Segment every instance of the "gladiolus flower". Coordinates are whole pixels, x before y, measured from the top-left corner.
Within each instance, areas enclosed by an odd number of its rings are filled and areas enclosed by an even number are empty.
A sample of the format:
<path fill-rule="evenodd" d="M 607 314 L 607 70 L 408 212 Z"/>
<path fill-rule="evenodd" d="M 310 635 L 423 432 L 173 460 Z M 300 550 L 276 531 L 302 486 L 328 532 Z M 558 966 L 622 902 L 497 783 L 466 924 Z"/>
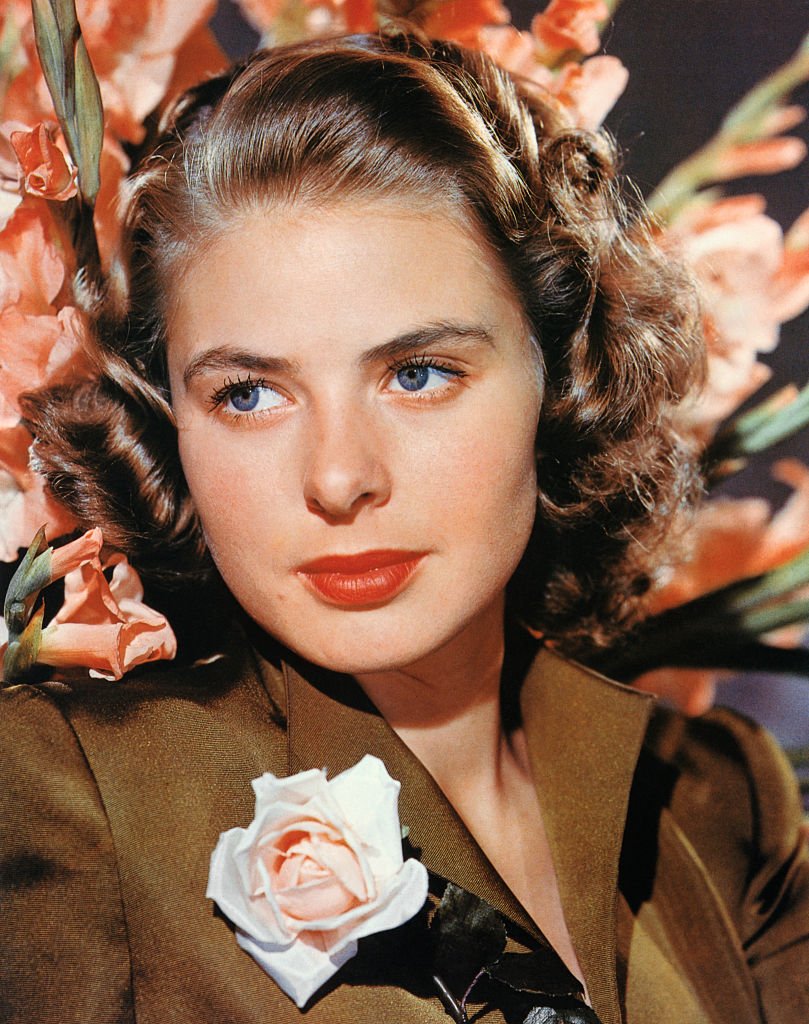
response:
<path fill-rule="evenodd" d="M 509 25 L 480 29 L 479 45 L 494 61 L 517 78 L 522 80 L 523 88 L 537 88 L 545 101 L 550 95 L 557 100 L 572 126 L 593 130 L 600 125 L 624 90 L 628 80 L 628 72 L 617 57 L 597 56 L 581 63 L 567 62 L 558 73 L 552 72 L 539 55 L 534 37 L 529 32 L 521 32 Z"/>
<path fill-rule="evenodd" d="M 617 57 L 601 55 L 580 63 L 571 62 L 564 65 L 555 81 L 551 90 L 569 113 L 576 127 L 593 130 L 598 128 L 626 88 L 629 72 Z"/>
<path fill-rule="evenodd" d="M 785 240 L 780 226 L 765 214 L 765 200 L 755 195 L 723 199 L 682 215 L 662 240 L 676 249 L 694 271 L 701 289 L 709 372 L 705 390 L 680 406 L 676 416 L 681 428 L 707 441 L 719 423 L 769 378 L 770 371 L 756 360 L 756 353 L 772 351 L 778 343 L 780 323 L 799 314 L 809 302 L 809 245 L 806 238 L 809 219 L 800 218 Z"/>
<path fill-rule="evenodd" d="M 12 305 L 20 312 L 38 315 L 55 313 L 52 305 L 62 287 L 65 277 L 65 265 L 56 244 L 53 226 L 46 211 L 34 208 L 27 202 L 22 202 L 0 236 L 0 311 Z"/>
<path fill-rule="evenodd" d="M 123 555 L 113 556 L 103 568 L 113 568 L 112 580 L 108 583 L 97 557 L 93 556 L 89 534 L 84 539 L 92 556 L 65 574 L 65 601 L 51 622 L 42 632 L 38 661 L 54 667 L 67 668 L 88 668 L 92 677 L 116 680 L 138 665 L 157 660 L 174 658 L 176 651 L 176 638 L 165 617 L 143 602 L 143 591 L 139 576 Z"/>
<path fill-rule="evenodd" d="M 51 582 L 61 579 L 76 569 L 85 562 L 91 562 L 100 566 L 99 558 L 103 544 L 103 535 L 101 530 L 96 527 L 86 532 L 80 537 L 53 550 L 50 556 L 51 560 Z"/>
<path fill-rule="evenodd" d="M 55 141 L 55 127 L 40 123 L 29 131 L 15 131 L 11 133 L 11 142 L 22 169 L 25 190 L 31 194 L 47 199 L 63 201 L 75 196 L 78 192 L 76 168 Z"/>
<path fill-rule="evenodd" d="M 655 614 L 679 605 L 736 581 L 761 574 L 779 566 L 809 546 L 809 468 L 794 458 L 777 461 L 772 468 L 772 477 L 794 489 L 792 495 L 774 515 L 766 499 L 753 497 L 740 499 L 718 498 L 705 503 L 689 526 L 687 535 L 690 551 L 683 563 L 665 571 L 653 587 L 646 602 L 648 613 Z"/>
<path fill-rule="evenodd" d="M 14 427 L 20 419 L 19 396 L 21 392 L 78 378 L 87 368 L 85 345 L 87 328 L 85 315 L 74 307 L 65 306 L 54 316 L 37 316 L 21 313 L 15 308 L 0 312 L 0 408 L 0 428 Z"/>
<path fill-rule="evenodd" d="M 74 529 L 75 522 L 67 510 L 53 499 L 46 489 L 43 478 L 28 467 L 28 455 L 31 436 L 23 426 L 16 426 L 11 429 L 0 429 L 0 561 L 8 562 L 16 560 L 20 548 L 27 546 L 38 528 L 45 522 L 47 535 L 53 538 Z"/>
<path fill-rule="evenodd" d="M 141 0 L 136 4 L 128 0 L 77 0 L 77 12 L 84 39 L 99 81 L 105 113 L 111 130 L 118 136 L 132 142 L 140 142 L 144 133 L 143 121 L 165 98 L 167 88 L 175 72 L 178 51 L 190 36 L 209 21 L 215 5 L 212 0 L 191 4 L 178 0 Z M 28 65 L 12 82 L 7 92 L 4 105 L 8 115 L 31 124 L 53 116 L 52 105 L 35 53 L 29 9 L 23 31 Z"/>
<path fill-rule="evenodd" d="M 546 10 L 536 15 L 532 20 L 531 31 L 539 46 L 547 63 L 553 63 L 553 56 L 570 51 L 577 51 L 585 55 L 593 54 L 600 46 L 599 23 L 608 18 L 609 10 L 603 0 L 551 0 Z"/>
<path fill-rule="evenodd" d="M 438 5 L 431 10 L 422 24 L 424 32 L 432 38 L 451 40 L 472 48 L 481 48 L 481 31 L 484 27 L 509 24 L 510 16 L 506 7 L 498 0 L 449 0 Z"/>
<path fill-rule="evenodd" d="M 793 137 L 780 137 L 757 140 L 753 142 L 736 144 L 727 148 L 718 159 L 714 169 L 714 176 L 717 181 L 727 180 L 748 175 L 772 174 L 791 169 L 798 165 L 806 157 L 807 147 L 801 139 Z"/>

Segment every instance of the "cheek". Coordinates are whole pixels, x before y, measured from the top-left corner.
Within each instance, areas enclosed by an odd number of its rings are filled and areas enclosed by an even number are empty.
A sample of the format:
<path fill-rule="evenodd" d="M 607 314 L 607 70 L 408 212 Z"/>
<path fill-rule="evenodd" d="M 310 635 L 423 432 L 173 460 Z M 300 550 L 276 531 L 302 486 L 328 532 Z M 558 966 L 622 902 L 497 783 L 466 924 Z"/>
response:
<path fill-rule="evenodd" d="M 438 507 L 434 510 L 437 519 L 450 525 L 460 538 L 477 547 L 483 560 L 488 563 L 511 562 L 520 558 L 528 541 L 536 511 L 536 465 L 534 449 L 536 425 L 534 403 L 527 401 L 522 407 L 503 411 L 503 415 L 488 417 L 473 430 L 466 430 L 444 446 L 441 472 L 435 476 L 432 489 Z"/>
<path fill-rule="evenodd" d="M 179 453 L 189 491 L 200 520 L 211 555 L 221 568 L 225 569 L 227 562 L 254 550 L 258 539 L 265 536 L 268 523 L 278 522 L 290 499 L 280 500 L 280 481 L 276 480 L 270 460 L 261 456 L 259 446 L 247 438 L 232 444 L 224 444 L 221 437 L 209 438 L 206 431 L 189 428 L 179 432 Z"/>

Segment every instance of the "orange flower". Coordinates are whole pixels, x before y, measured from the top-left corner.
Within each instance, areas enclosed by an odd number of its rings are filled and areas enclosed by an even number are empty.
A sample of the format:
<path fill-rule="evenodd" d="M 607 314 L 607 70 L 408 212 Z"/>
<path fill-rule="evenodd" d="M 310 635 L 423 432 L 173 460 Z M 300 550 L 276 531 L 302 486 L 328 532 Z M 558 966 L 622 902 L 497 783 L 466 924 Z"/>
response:
<path fill-rule="evenodd" d="M 598 128 L 623 92 L 628 81 L 629 73 L 617 57 L 601 55 L 580 63 L 570 62 L 565 64 L 556 78 L 551 90 L 568 112 L 575 127 L 593 130 Z"/>
<path fill-rule="evenodd" d="M 521 32 L 509 25 L 484 28 L 479 31 L 479 46 L 498 64 L 522 82 L 523 88 L 538 90 L 541 99 L 547 102 L 549 95 L 557 100 L 572 126 L 589 129 L 598 128 L 626 87 L 628 72 L 619 59 L 611 56 L 597 56 L 581 63 L 567 61 L 556 74 L 544 63 L 531 33 Z"/>
<path fill-rule="evenodd" d="M 703 714 L 713 706 L 717 682 L 724 673 L 713 670 L 674 668 L 661 668 L 644 674 L 632 682 L 633 686 L 662 698 L 677 707 L 687 715 L 693 716 Z"/>
<path fill-rule="evenodd" d="M 768 502 L 761 498 L 713 499 L 700 509 L 686 534 L 690 549 L 687 559 L 681 564 L 661 572 L 646 601 L 648 614 L 655 614 L 680 605 L 739 580 L 761 574 L 778 567 L 809 546 L 809 467 L 792 459 L 776 462 L 772 471 L 775 478 L 793 488 L 793 494 L 774 516 Z M 718 670 L 662 668 L 644 674 L 632 683 L 641 689 L 658 694 L 692 715 L 701 714 L 712 705 L 717 681 L 724 675 Z M 803 630 L 790 628 L 769 636 L 769 642 L 791 646 L 800 640 Z"/>
<path fill-rule="evenodd" d="M 91 562 L 100 566 L 99 558 L 103 545 L 103 534 L 99 527 L 95 527 L 85 532 L 81 537 L 62 545 L 51 552 L 51 565 L 50 582 L 64 578 L 67 574 L 73 571 L 86 562 Z"/>
<path fill-rule="evenodd" d="M 795 222 L 785 236 L 781 265 L 773 281 L 773 308 L 780 321 L 785 322 L 799 316 L 809 305 L 809 210 L 806 210 Z"/>
<path fill-rule="evenodd" d="M 771 174 L 794 168 L 806 157 L 807 147 L 801 139 L 794 137 L 765 138 L 752 142 L 737 144 L 726 149 L 719 158 L 714 169 L 715 180 L 720 181 L 750 175 Z"/>
<path fill-rule="evenodd" d="M 47 199 L 63 201 L 77 195 L 77 170 L 68 157 L 56 143 L 56 126 L 41 122 L 29 131 L 15 131 L 11 133 L 11 142 L 23 172 L 24 190 L 32 194 Z"/>
<path fill-rule="evenodd" d="M 0 311 L 13 306 L 20 312 L 37 315 L 54 313 L 53 304 L 65 280 L 65 264 L 57 247 L 53 224 L 44 205 L 24 200 L 0 235 Z"/>
<path fill-rule="evenodd" d="M 516 77 L 549 89 L 553 78 L 552 72 L 537 57 L 535 41 L 530 33 L 517 30 L 512 24 L 503 26 L 485 27 L 479 30 L 479 47 L 485 52 L 501 67 Z"/>
<path fill-rule="evenodd" d="M 548 64 L 553 64 L 557 56 L 570 51 L 576 51 L 586 55 L 594 53 L 600 46 L 599 23 L 608 18 L 609 10 L 603 0 L 551 0 L 546 10 L 532 19 L 531 31 L 538 43 L 543 60 Z"/>
<path fill-rule="evenodd" d="M 286 0 L 236 0 L 241 12 L 249 23 L 260 33 L 265 33 L 285 5 Z"/>
<path fill-rule="evenodd" d="M 175 70 L 176 55 L 187 39 L 209 21 L 215 6 L 214 0 L 207 0 L 191 5 L 181 0 L 85 0 L 77 0 L 77 11 L 85 42 L 100 84 L 107 123 L 116 136 L 136 143 L 143 138 L 143 119 L 163 101 Z M 31 124 L 53 117 L 52 105 L 37 59 L 29 11 L 22 32 L 27 67 L 12 81 L 5 98 L 6 115 Z"/>
<path fill-rule="evenodd" d="M 508 9 L 498 0 L 445 0 L 430 10 L 422 25 L 423 31 L 432 38 L 451 40 L 472 48 L 481 48 L 481 29 L 488 26 L 507 24 L 510 20 Z"/>
<path fill-rule="evenodd" d="M 113 568 L 112 580 L 108 583 L 97 557 L 92 554 L 65 575 L 65 600 L 52 622 L 43 630 L 38 658 L 41 663 L 62 668 L 88 668 L 92 677 L 115 680 L 138 665 L 157 660 L 174 658 L 176 651 L 176 638 L 165 617 L 143 603 L 143 590 L 138 575 L 123 555 L 114 555 L 103 568 Z"/>
<path fill-rule="evenodd" d="M 27 546 L 40 526 L 45 522 L 47 536 L 53 538 L 72 530 L 76 523 L 66 509 L 55 501 L 46 490 L 43 478 L 29 469 L 28 458 L 31 436 L 23 426 L 16 426 L 10 429 L 0 429 L 0 561 L 8 562 L 16 560 L 19 549 Z"/>
<path fill-rule="evenodd" d="M 740 499 L 718 498 L 705 503 L 697 513 L 686 535 L 690 549 L 685 562 L 662 574 L 650 593 L 647 604 L 648 611 L 653 614 L 681 604 L 738 580 L 763 573 L 784 563 L 809 545 L 809 468 L 796 459 L 787 459 L 774 463 L 772 477 L 793 488 L 793 494 L 774 516 L 766 499 L 753 497 Z"/>
<path fill-rule="evenodd" d="M 787 236 L 787 247 L 780 226 L 765 214 L 765 201 L 758 195 L 725 198 L 682 214 L 662 240 L 676 249 L 694 270 L 702 294 L 704 327 L 708 348 L 709 375 L 705 391 L 683 404 L 677 414 L 681 428 L 704 440 L 710 439 L 718 423 L 767 380 L 771 372 L 755 360 L 758 352 L 769 352 L 778 344 L 780 324 L 801 312 L 809 303 L 809 241 L 806 229 L 809 219 L 801 218 Z"/>
<path fill-rule="evenodd" d="M 87 325 L 84 314 L 73 307 L 65 306 L 55 315 L 38 316 L 22 313 L 14 307 L 0 312 L 0 427 L 14 427 L 20 419 L 18 397 L 21 392 L 78 378 L 89 369 L 85 349 Z"/>

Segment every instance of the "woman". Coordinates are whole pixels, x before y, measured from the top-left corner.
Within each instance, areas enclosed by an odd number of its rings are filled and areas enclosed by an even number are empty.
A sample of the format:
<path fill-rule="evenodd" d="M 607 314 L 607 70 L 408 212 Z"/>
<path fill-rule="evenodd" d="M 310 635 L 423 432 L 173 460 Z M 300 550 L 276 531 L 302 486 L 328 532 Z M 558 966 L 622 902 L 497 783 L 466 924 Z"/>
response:
<path fill-rule="evenodd" d="M 9 1021 L 347 1021 L 464 1019 L 450 940 L 427 924 L 448 882 L 488 902 L 506 923 L 510 952 L 534 953 L 527 981 L 483 979 L 470 988 L 467 1013 L 482 1021 L 584 1020 L 668 1022 L 806 1019 L 809 875 L 787 769 L 758 729 L 720 711 L 694 723 L 651 709 L 649 699 L 562 661 L 550 647 L 581 655 L 626 628 L 645 576 L 635 551 L 652 548 L 693 488 L 693 474 L 666 415 L 694 382 L 700 362 L 693 307 L 684 281 L 636 228 L 629 238 L 606 140 L 566 129 L 541 97 L 524 95 L 482 56 L 404 35 L 311 43 L 264 53 L 189 94 L 175 109 L 155 150 L 133 177 L 123 256 L 99 319 L 98 382 L 31 400 L 27 408 L 54 491 L 153 578 L 185 586 L 220 576 L 239 607 L 200 661 L 111 686 L 19 687 L 6 691 L 3 1004 Z M 354 846 L 329 818 L 285 832 L 269 860 L 248 832 L 249 891 L 233 894 L 228 835 L 251 820 L 253 779 L 276 813 L 286 776 L 308 787 L 351 768 L 373 753 L 399 783 L 410 885 L 404 917 L 345 947 L 348 923 L 379 904 L 373 880 L 336 865 Z M 340 928 L 304 930 L 322 911 L 301 904 L 324 873 L 341 881 Z M 301 949 L 327 962 L 324 979 L 288 978 L 276 958 Z M 265 939 L 272 927 L 298 937 L 282 948 Z M 284 874 L 294 859 L 304 874 L 291 885 Z M 554 643 L 537 652 L 536 631 Z"/>

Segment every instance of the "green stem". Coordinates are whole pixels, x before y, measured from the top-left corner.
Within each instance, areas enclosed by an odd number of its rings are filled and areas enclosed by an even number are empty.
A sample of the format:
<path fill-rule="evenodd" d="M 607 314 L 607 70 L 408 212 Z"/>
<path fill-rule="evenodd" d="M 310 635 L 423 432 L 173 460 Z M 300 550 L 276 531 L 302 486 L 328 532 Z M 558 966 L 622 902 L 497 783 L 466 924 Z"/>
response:
<path fill-rule="evenodd" d="M 730 421 L 720 430 L 703 455 L 703 466 L 709 485 L 726 478 L 744 467 L 749 456 L 764 451 L 809 426 L 809 384 L 806 384 L 791 402 L 781 408 L 773 408 L 774 399 L 768 399 L 746 413 Z"/>
<path fill-rule="evenodd" d="M 792 59 L 755 86 L 732 108 L 723 121 L 717 134 L 691 156 L 675 167 L 662 181 L 648 200 L 648 205 L 656 217 L 663 223 L 670 223 L 694 194 L 703 186 L 716 179 L 717 162 L 727 149 L 737 144 L 755 141 L 767 135 L 763 125 L 766 114 L 782 99 L 809 77 L 809 36 L 806 36 Z"/>

